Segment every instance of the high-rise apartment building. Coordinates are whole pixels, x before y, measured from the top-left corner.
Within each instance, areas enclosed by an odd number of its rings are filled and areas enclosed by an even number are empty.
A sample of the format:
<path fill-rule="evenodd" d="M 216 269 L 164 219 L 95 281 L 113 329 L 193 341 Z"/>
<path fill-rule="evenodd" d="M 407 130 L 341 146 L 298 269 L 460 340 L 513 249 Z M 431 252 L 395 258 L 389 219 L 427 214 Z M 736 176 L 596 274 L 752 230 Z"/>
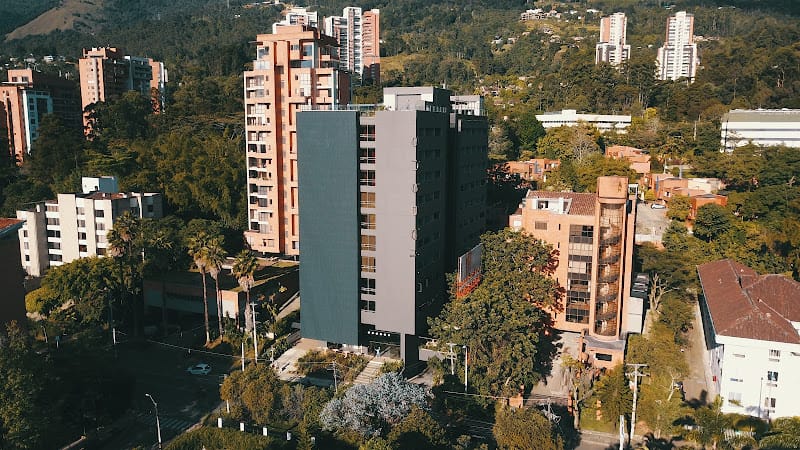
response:
<path fill-rule="evenodd" d="M 38 203 L 27 209 L 17 211 L 17 218 L 26 221 L 19 231 L 19 239 L 22 265 L 29 276 L 42 276 L 49 267 L 62 265 L 82 257 L 107 255 L 108 245 L 106 236 L 122 213 L 129 212 L 136 217 L 149 218 L 161 218 L 163 214 L 161 193 L 119 193 L 116 181 L 113 177 L 90 178 L 85 176 L 82 181 L 83 188 L 81 193 L 58 194 L 57 199 Z"/>
<path fill-rule="evenodd" d="M 658 73 L 658 78 L 662 80 L 676 80 L 684 78 L 693 83 L 699 63 L 697 45 L 694 41 L 693 29 L 694 21 L 694 15 L 681 11 L 668 18 L 664 45 L 659 48 L 657 57 Z"/>
<path fill-rule="evenodd" d="M 380 348 L 382 352 L 390 349 L 409 362 L 418 359 L 418 338 L 427 328 L 427 318 L 438 313 L 447 297 L 445 273 L 455 270 L 457 257 L 476 245 L 485 227 L 485 174 L 488 136 L 486 116 L 454 112 L 450 102 L 468 104 L 470 100 L 451 96 L 448 90 L 429 88 L 389 88 L 384 90 L 384 106 L 367 110 L 346 107 L 327 111 L 303 111 L 298 116 L 301 234 L 302 257 L 300 287 L 303 300 L 302 331 L 303 337 L 342 345 L 349 349 Z"/>
<path fill-rule="evenodd" d="M 3 83 L 0 88 L 0 127 L 6 134 L 8 149 L 2 149 L 4 157 L 8 156 L 19 164 L 26 160 L 38 136 L 38 128 L 44 115 L 51 114 L 58 116 L 66 127 L 80 127 L 81 121 L 80 96 L 77 83 L 67 79 L 44 74 L 28 69 L 10 69 L 8 73 L 8 81 Z"/>
<path fill-rule="evenodd" d="M 364 11 L 359 7 L 345 7 L 342 16 L 325 17 L 324 22 L 324 33 L 335 38 L 339 42 L 338 55 L 340 67 L 357 75 L 361 80 L 370 79 L 379 84 L 380 76 L 380 11 L 376 9 Z"/>
<path fill-rule="evenodd" d="M 625 333 L 642 331 L 638 322 L 642 312 L 630 309 L 631 277 L 635 219 L 635 196 L 629 195 L 627 177 L 609 176 L 597 179 L 597 193 L 584 193 L 529 191 L 517 212 L 509 218 L 512 229 L 524 231 L 550 244 L 558 253 L 558 264 L 553 275 L 564 289 L 563 308 L 558 311 L 551 311 L 556 329 L 582 333 L 587 358 L 597 366 L 614 366 L 624 358 Z"/>
<path fill-rule="evenodd" d="M 79 61 L 81 96 L 83 109 L 94 103 L 114 100 L 127 91 L 136 91 L 152 101 L 154 111 L 159 111 L 163 106 L 162 102 L 165 84 L 168 80 L 168 75 L 163 63 L 147 58 L 125 55 L 122 50 L 114 47 L 103 47 L 83 50 L 83 56 Z M 84 125 L 88 120 L 84 118 Z"/>
<path fill-rule="evenodd" d="M 245 233 L 246 242 L 254 251 L 295 256 L 299 254 L 298 176 L 297 129 L 295 115 L 301 108 L 310 107 L 325 109 L 349 103 L 350 85 L 348 74 L 338 70 L 335 48 L 337 44 L 334 38 L 323 35 L 316 28 L 299 25 L 287 25 L 276 28 L 277 33 L 258 35 L 256 56 L 252 70 L 244 72 L 244 81 L 248 214 L 248 229 Z"/>
<path fill-rule="evenodd" d="M 319 28 L 318 12 L 314 11 L 308 11 L 307 8 L 299 7 L 294 7 L 285 12 L 284 19 L 273 24 L 272 33 L 277 34 L 278 33 L 277 28 L 283 26 L 302 25 Z"/>
<path fill-rule="evenodd" d="M 615 66 L 619 65 L 629 58 L 630 54 L 630 45 L 626 45 L 626 37 L 627 19 L 625 13 L 615 13 L 609 16 L 601 18 L 600 31 L 600 38 L 599 42 L 596 46 L 596 64 L 603 62 L 608 63 Z"/>

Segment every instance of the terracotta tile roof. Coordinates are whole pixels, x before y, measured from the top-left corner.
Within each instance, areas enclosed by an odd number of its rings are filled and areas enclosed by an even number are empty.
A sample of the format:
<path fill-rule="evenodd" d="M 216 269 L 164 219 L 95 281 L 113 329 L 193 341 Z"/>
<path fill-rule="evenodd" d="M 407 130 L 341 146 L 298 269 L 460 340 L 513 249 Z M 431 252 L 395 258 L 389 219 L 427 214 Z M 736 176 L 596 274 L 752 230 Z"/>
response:
<path fill-rule="evenodd" d="M 16 231 L 21 225 L 24 221 L 19 219 L 11 218 L 0 218 L 0 237 L 5 236 L 5 235 Z"/>
<path fill-rule="evenodd" d="M 557 199 L 562 198 L 571 200 L 568 215 L 583 215 L 593 216 L 595 213 L 595 206 L 598 194 L 590 193 L 560 192 L 548 191 L 528 191 L 526 198 L 553 199 Z"/>
<path fill-rule="evenodd" d="M 708 263 L 698 266 L 698 272 L 716 335 L 777 342 L 800 343 L 800 335 L 790 321 L 800 321 L 800 284 L 782 275 L 759 275 L 748 267 L 728 259 Z"/>

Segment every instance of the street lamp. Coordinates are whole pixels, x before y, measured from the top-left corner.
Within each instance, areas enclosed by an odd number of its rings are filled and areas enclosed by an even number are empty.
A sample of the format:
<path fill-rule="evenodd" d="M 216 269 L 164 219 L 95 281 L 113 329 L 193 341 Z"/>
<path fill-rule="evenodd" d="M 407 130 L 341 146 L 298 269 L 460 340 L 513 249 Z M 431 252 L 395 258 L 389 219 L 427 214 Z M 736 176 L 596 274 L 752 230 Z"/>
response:
<path fill-rule="evenodd" d="M 149 393 L 146 393 L 145 396 L 149 398 L 153 404 L 154 405 L 156 421 L 157 430 L 158 446 L 159 450 L 163 449 L 162 442 L 160 426 L 160 423 L 158 414 L 157 403 Z"/>
<path fill-rule="evenodd" d="M 467 393 L 468 389 L 468 347 L 465 345 L 463 345 L 464 353 L 465 376 L 464 380 L 465 388 L 465 393 Z"/>

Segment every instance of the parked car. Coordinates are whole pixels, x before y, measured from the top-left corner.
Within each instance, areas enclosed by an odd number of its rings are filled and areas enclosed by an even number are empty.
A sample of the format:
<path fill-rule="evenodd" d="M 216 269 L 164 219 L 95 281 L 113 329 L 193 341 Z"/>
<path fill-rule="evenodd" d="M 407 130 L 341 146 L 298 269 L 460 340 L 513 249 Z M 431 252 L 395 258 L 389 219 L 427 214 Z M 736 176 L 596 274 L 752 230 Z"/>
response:
<path fill-rule="evenodd" d="M 666 206 L 662 204 L 656 203 L 651 204 L 651 209 L 666 209 Z"/>
<path fill-rule="evenodd" d="M 208 375 L 211 371 L 211 366 L 204 363 L 200 363 L 195 365 L 188 368 L 187 372 L 194 375 Z"/>

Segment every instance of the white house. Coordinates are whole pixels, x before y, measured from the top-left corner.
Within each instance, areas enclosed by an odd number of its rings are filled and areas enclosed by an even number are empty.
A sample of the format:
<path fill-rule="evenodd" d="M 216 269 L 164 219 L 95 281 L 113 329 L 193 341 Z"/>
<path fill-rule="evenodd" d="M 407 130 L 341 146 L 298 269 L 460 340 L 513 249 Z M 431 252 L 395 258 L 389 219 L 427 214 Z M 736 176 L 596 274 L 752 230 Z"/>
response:
<path fill-rule="evenodd" d="M 723 397 L 723 412 L 746 414 L 767 419 L 800 415 L 800 283 L 778 274 L 760 275 L 748 267 L 731 260 L 726 259 L 697 266 L 703 292 L 702 309 L 707 348 L 716 391 Z"/>

